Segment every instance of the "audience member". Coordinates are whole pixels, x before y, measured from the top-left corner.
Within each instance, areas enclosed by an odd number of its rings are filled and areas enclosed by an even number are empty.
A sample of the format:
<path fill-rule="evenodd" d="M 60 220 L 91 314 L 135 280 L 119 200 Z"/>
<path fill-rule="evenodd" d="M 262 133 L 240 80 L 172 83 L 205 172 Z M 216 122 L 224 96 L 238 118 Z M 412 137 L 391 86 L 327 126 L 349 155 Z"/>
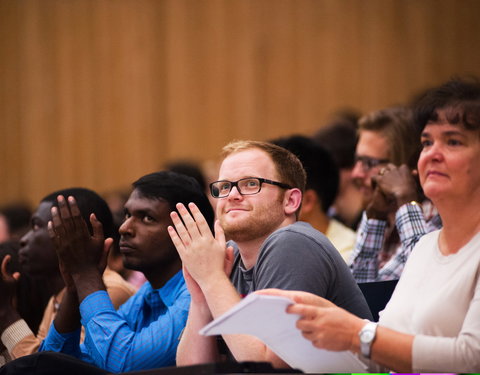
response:
<path fill-rule="evenodd" d="M 0 253 L 0 259 L 4 259 L 8 264 L 3 273 L 3 281 L 8 283 L 2 286 L 7 288 L 1 293 L 10 293 L 14 299 L 9 302 L 15 306 L 19 314 L 25 321 L 32 332 L 37 332 L 41 321 L 43 317 L 44 310 L 51 296 L 46 293 L 47 288 L 41 286 L 45 283 L 45 278 L 38 278 L 32 277 L 27 273 L 22 272 L 18 257 L 20 246 L 19 240 L 11 240 L 0 243 L 1 250 Z M 4 348 L 3 344 L 0 339 L 0 346 Z M 15 286 L 8 284 L 13 282 Z M 15 277 L 12 275 L 17 274 Z"/>
<path fill-rule="evenodd" d="M 94 229 L 93 237 L 86 231 L 75 200 L 71 197 L 59 197 L 59 210 L 53 210 L 50 231 L 51 238 L 56 239 L 57 253 L 63 265 L 64 278 L 71 280 L 66 297 L 41 349 L 58 351 L 75 356 L 110 372 L 121 372 L 175 365 L 175 356 L 180 334 L 185 326 L 190 298 L 181 270 L 181 261 L 166 229 L 172 222 L 169 215 L 178 201 L 184 204 L 195 202 L 207 219 L 205 225 L 213 227 L 213 211 L 206 196 L 193 178 L 172 172 L 163 171 L 146 175 L 133 183 L 133 190 L 125 206 L 125 219 L 120 228 L 120 247 L 125 267 L 143 272 L 148 280 L 139 291 L 116 311 L 106 293 L 99 269 L 98 259 L 111 240 L 104 240 L 98 220 L 91 218 Z M 79 316 L 85 329 L 85 342 L 79 346 Z"/>
<path fill-rule="evenodd" d="M 455 79 L 429 90 L 417 105 L 415 119 L 421 131 L 422 150 L 418 162 L 419 179 L 425 193 L 436 206 L 443 220 L 443 228 L 425 235 L 416 245 L 406 265 L 392 298 L 380 316 L 379 324 L 364 321 L 327 301 L 317 296 L 301 292 L 265 291 L 260 293 L 283 295 L 293 298 L 296 303 L 288 308 L 288 312 L 301 315 L 296 325 L 315 347 L 331 350 L 350 350 L 371 360 L 369 370 L 373 372 L 440 373 L 478 373 L 480 369 L 480 277 L 480 170 L 478 166 L 480 159 L 480 82 Z M 388 369 L 380 369 L 375 365 L 382 365 Z"/>
<path fill-rule="evenodd" d="M 341 111 L 334 115 L 332 119 L 324 126 L 323 126 L 313 135 L 313 139 L 327 150 L 332 155 L 340 170 L 340 179 L 339 190 L 335 201 L 329 210 L 329 215 L 340 221 L 354 230 L 356 230 L 361 218 L 362 208 L 362 194 L 357 185 L 353 182 L 352 175 L 352 171 L 355 164 L 355 150 L 357 142 L 357 132 L 359 115 L 354 111 L 348 111 Z"/>
<path fill-rule="evenodd" d="M 1 293 L 0 298 L 0 326 L 1 339 L 13 359 L 36 352 L 50 325 L 58 311 L 58 307 L 66 292 L 65 284 L 60 271 L 59 264 L 52 242 L 47 233 L 47 224 L 51 217 L 50 209 L 55 206 L 57 196 L 63 194 L 76 197 L 79 206 L 85 212 L 91 212 L 104 222 L 105 231 L 109 236 L 113 235 L 113 225 L 111 213 L 104 200 L 91 190 L 80 188 L 58 190 L 42 199 L 31 220 L 31 230 L 22 238 L 19 256 L 22 267 L 22 273 L 34 278 L 43 280 L 42 286 L 51 297 L 44 311 L 42 321 L 36 335 L 32 331 L 24 319 L 22 319 L 17 307 L 9 296 L 14 293 L 15 284 L 12 279 L 13 275 L 8 276 L 9 283 L 3 282 L 2 288 L 8 289 L 9 293 Z M 123 303 L 136 291 L 130 286 L 117 274 L 107 269 L 103 275 L 107 289 L 116 307 Z M 35 310 L 38 306 L 30 306 L 30 309 Z"/>
<path fill-rule="evenodd" d="M 305 172 L 298 158 L 283 148 L 266 142 L 238 141 L 224 147 L 224 159 L 219 170 L 219 181 L 211 183 L 211 193 L 218 201 L 216 208 L 215 238 L 202 215 L 193 203 L 189 205 L 191 215 L 183 204 L 177 205 L 178 213 L 173 211 L 171 215 L 175 228 L 169 226 L 169 232 L 182 260 L 188 287 L 192 297 L 187 324 L 177 351 L 177 364 L 182 365 L 211 362 L 219 359 L 216 339 L 199 335 L 200 328 L 232 307 L 245 295 L 256 290 L 271 287 L 305 290 L 324 297 L 337 303 L 347 310 L 363 318 L 372 317 L 365 300 L 341 256 L 323 234 L 305 222 L 296 222 L 302 199 L 305 183 Z M 283 361 L 258 340 L 250 336 L 224 335 L 224 339 L 233 357 L 238 361 L 268 361 L 277 366 L 287 366 Z M 226 245 L 226 237 L 233 240 Z"/>
<path fill-rule="evenodd" d="M 108 258 L 108 267 L 121 275 L 126 280 L 136 288 L 138 289 L 145 283 L 146 279 L 142 272 L 125 268 L 123 262 L 122 255 L 118 246 L 112 246 Z M 128 199 L 130 194 L 129 190 L 120 189 L 106 193 L 103 196 L 109 207 L 112 212 L 115 229 L 115 233 L 117 233 L 124 220 L 125 215 L 124 210 L 124 206 Z"/>
<path fill-rule="evenodd" d="M 14 284 L 11 286 L 18 286 L 17 282 L 20 277 L 20 269 L 18 259 L 19 242 L 14 241 L 5 241 L 0 243 L 0 275 L 2 280 L 0 283 L 0 294 L 4 295 L 3 299 L 9 302 L 9 304 L 16 305 L 17 292 L 16 288 L 10 286 L 7 284 Z M 11 359 L 8 351 L 4 345 L 2 340 L 0 343 L 0 366 L 2 366 Z M 5 319 L 5 316 L 0 316 L 0 319 Z"/>
<path fill-rule="evenodd" d="M 339 170 L 331 156 L 323 147 L 316 143 L 310 138 L 298 135 L 273 140 L 273 143 L 285 148 L 297 156 L 300 160 L 306 172 L 306 185 L 303 197 L 299 216 L 299 220 L 308 222 L 316 229 L 325 234 L 342 256 L 345 261 L 349 261 L 355 242 L 356 235 L 354 231 L 335 219 L 329 217 L 327 213 L 337 195 L 339 183 Z"/>
<path fill-rule="evenodd" d="M 351 261 L 351 269 L 357 282 L 365 282 L 398 279 L 414 245 L 424 234 L 439 228 L 439 220 L 433 219 L 432 206 L 426 202 L 422 209 L 420 203 L 419 189 L 412 174 L 419 153 L 418 131 L 414 129 L 411 110 L 406 108 L 390 108 L 370 113 L 359 120 L 359 140 L 357 146 L 356 163 L 351 175 L 363 192 L 365 210 L 357 234 L 357 239 Z"/>
<path fill-rule="evenodd" d="M 9 240 L 18 240 L 29 230 L 31 211 L 30 207 L 24 203 L 11 203 L 0 208 L 0 243 Z"/>

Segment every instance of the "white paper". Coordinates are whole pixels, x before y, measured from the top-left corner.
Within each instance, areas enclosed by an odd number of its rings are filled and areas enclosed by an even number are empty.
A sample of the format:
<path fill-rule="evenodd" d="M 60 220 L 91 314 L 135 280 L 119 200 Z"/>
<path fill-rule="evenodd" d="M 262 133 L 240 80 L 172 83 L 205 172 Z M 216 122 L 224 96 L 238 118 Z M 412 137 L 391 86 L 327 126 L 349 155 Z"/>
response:
<path fill-rule="evenodd" d="M 250 294 L 234 307 L 201 329 L 199 334 L 206 335 L 235 334 L 249 334 L 257 337 L 265 343 L 268 347 L 293 368 L 299 369 L 305 372 L 365 372 L 366 366 L 352 353 L 348 351 L 335 352 L 319 349 L 313 346 L 311 342 L 303 337 L 300 330 L 295 327 L 298 315 L 286 313 L 286 308 L 294 302 L 288 298 L 255 294 Z"/>

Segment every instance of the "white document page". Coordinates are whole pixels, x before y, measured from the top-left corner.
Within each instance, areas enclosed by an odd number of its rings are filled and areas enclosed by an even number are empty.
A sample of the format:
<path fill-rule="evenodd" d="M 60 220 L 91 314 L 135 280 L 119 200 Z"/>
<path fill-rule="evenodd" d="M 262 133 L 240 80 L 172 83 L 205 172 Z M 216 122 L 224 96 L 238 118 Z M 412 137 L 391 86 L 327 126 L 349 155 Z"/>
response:
<path fill-rule="evenodd" d="M 250 294 L 234 307 L 201 329 L 199 334 L 206 335 L 235 334 L 249 334 L 257 337 L 265 343 L 268 347 L 293 368 L 299 369 L 305 372 L 319 373 L 324 372 L 365 372 L 367 367 L 351 351 L 334 352 L 316 348 L 309 340 L 305 339 L 295 325 L 299 315 L 286 313 L 286 308 L 294 302 L 288 298 L 264 295 Z"/>

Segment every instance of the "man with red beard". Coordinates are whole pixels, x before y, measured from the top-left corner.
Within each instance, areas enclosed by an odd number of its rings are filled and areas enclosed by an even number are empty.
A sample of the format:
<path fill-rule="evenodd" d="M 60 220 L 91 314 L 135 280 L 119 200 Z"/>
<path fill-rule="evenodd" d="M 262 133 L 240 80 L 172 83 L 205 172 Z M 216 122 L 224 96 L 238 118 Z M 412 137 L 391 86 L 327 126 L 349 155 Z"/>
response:
<path fill-rule="evenodd" d="M 183 262 L 184 273 L 191 296 L 191 303 L 187 324 L 177 351 L 177 365 L 188 365 L 216 361 L 220 358 L 216 338 L 198 335 L 199 329 L 238 303 L 243 296 L 256 290 L 275 287 L 281 289 L 309 291 L 339 304 L 345 309 L 363 318 L 372 317 L 363 296 L 341 256 L 325 236 L 306 223 L 297 221 L 305 185 L 306 175 L 301 163 L 293 154 L 281 147 L 266 142 L 238 141 L 225 146 L 223 150 L 224 158 L 219 171 L 219 180 L 209 185 L 213 197 L 217 199 L 216 211 L 215 236 L 211 233 L 205 220 L 194 204 L 189 204 L 191 215 L 183 204 L 177 204 L 177 212 L 170 213 L 174 226 L 169 227 L 169 232 Z M 236 335 L 225 335 L 224 339 L 230 352 L 237 361 L 269 361 L 276 367 L 288 367 L 285 363 L 261 342 L 252 336 Z"/>

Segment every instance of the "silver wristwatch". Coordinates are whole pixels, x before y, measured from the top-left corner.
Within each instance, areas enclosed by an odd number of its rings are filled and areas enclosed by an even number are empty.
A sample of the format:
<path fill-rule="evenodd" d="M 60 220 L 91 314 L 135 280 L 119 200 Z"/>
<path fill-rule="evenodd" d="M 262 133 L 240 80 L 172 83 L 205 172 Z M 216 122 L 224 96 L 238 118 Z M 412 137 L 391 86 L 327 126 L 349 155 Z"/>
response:
<path fill-rule="evenodd" d="M 368 321 L 359 332 L 360 344 L 360 350 L 362 355 L 367 358 L 371 358 L 371 347 L 374 340 L 375 340 L 377 327 L 377 323 Z"/>

